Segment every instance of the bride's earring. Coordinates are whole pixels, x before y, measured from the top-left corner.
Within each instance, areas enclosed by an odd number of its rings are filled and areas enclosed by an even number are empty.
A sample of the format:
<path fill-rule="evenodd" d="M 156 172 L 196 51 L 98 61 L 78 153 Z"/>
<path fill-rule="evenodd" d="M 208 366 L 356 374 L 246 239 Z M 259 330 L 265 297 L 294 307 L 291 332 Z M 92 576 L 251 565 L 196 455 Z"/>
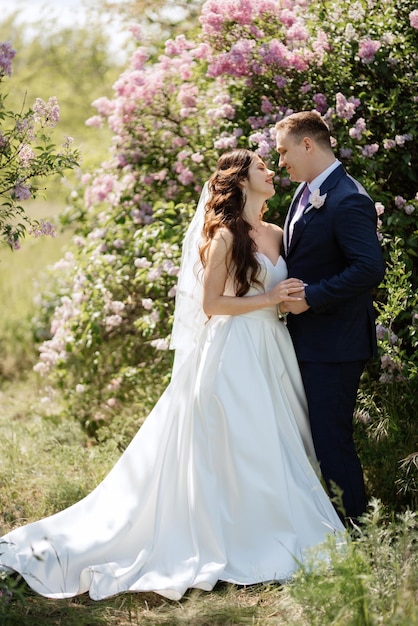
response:
<path fill-rule="evenodd" d="M 243 206 L 245 205 L 247 197 L 247 195 L 245 187 L 242 187 L 242 194 Z"/>

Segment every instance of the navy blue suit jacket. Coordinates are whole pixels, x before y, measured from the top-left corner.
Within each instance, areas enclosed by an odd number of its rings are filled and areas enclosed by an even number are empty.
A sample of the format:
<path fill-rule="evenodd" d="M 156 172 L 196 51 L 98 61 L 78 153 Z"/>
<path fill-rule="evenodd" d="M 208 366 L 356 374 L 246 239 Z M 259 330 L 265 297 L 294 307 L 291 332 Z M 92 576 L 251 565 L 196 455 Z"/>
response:
<path fill-rule="evenodd" d="M 298 359 L 302 361 L 342 362 L 368 359 L 376 354 L 375 314 L 370 290 L 380 283 L 384 275 L 384 262 L 380 244 L 377 235 L 377 215 L 373 202 L 361 185 L 346 173 L 340 164 L 321 185 L 320 194 L 326 196 L 324 204 L 319 209 L 308 205 L 303 216 L 296 222 L 291 243 L 287 249 L 285 233 L 284 239 L 288 276 L 302 279 L 307 285 L 305 289 L 307 301 L 311 308 L 307 311 L 298 315 L 288 314 L 288 327 L 292 337 Z M 297 204 L 302 190 L 301 185 L 296 192 L 284 227 L 286 232 L 292 211 Z"/>

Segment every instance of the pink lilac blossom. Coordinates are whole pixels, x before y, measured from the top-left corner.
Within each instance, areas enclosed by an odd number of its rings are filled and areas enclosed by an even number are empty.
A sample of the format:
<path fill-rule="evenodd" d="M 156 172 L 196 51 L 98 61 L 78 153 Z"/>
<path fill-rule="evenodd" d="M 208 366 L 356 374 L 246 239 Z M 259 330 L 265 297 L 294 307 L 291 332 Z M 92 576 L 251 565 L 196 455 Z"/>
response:
<path fill-rule="evenodd" d="M 403 134 L 401 135 L 396 135 L 395 137 L 395 141 L 398 146 L 404 146 L 406 141 L 411 141 L 413 137 L 412 136 L 411 134 Z"/>
<path fill-rule="evenodd" d="M 255 130 L 264 129 L 266 125 L 267 121 L 265 116 L 251 116 L 248 118 L 248 122 L 253 130 Z"/>
<path fill-rule="evenodd" d="M 123 301 L 112 300 L 109 304 L 109 308 L 114 314 L 118 314 L 119 315 L 124 311 L 125 307 L 125 303 L 121 302 Z"/>
<path fill-rule="evenodd" d="M 7 240 L 7 244 L 14 250 L 18 250 L 22 247 L 21 246 L 18 233 L 14 230 L 15 231 L 10 232 L 8 237 Z"/>
<path fill-rule="evenodd" d="M 97 203 L 103 202 L 105 200 L 110 200 L 112 192 L 115 190 L 116 182 L 116 177 L 112 174 L 99 174 L 93 181 L 92 185 L 87 189 L 85 198 L 87 206 L 91 206 Z"/>
<path fill-rule="evenodd" d="M 30 184 L 21 182 L 18 181 L 15 185 L 11 193 L 12 197 L 17 200 L 25 200 L 31 198 Z"/>
<path fill-rule="evenodd" d="M 195 43 L 187 40 L 184 34 L 182 34 L 177 36 L 175 40 L 171 39 L 167 40 L 165 44 L 165 53 L 170 56 L 180 56 L 185 52 L 195 47 Z"/>
<path fill-rule="evenodd" d="M 408 215 L 412 215 L 412 214 L 415 210 L 415 209 L 414 205 L 410 204 L 406 204 L 404 208 L 404 212 Z"/>
<path fill-rule="evenodd" d="M 397 368 L 396 364 L 390 356 L 386 354 L 381 357 L 381 365 L 382 369 L 386 369 L 390 372 L 394 372 Z"/>
<path fill-rule="evenodd" d="M 265 114 L 271 113 L 273 111 L 274 107 L 270 100 L 265 96 L 263 95 L 261 99 L 261 111 Z"/>
<path fill-rule="evenodd" d="M 33 226 L 29 229 L 29 233 L 35 237 L 44 236 L 42 235 L 48 236 L 55 237 L 57 233 L 54 225 L 49 222 L 50 221 L 45 220 L 41 220 L 39 223 Z"/>
<path fill-rule="evenodd" d="M 151 346 L 155 348 L 157 350 L 165 351 L 169 349 L 169 342 L 167 339 L 159 338 L 161 339 L 152 340 L 151 342 Z"/>
<path fill-rule="evenodd" d="M 192 108 L 196 107 L 197 101 L 198 90 L 197 86 L 185 83 L 181 85 L 180 89 L 177 97 L 179 102 L 183 107 Z"/>
<path fill-rule="evenodd" d="M 338 117 L 343 118 L 349 120 L 355 115 L 356 109 L 360 104 L 360 99 L 350 96 L 347 100 L 342 93 L 338 92 L 336 95 L 336 113 Z"/>
<path fill-rule="evenodd" d="M 314 50 L 318 65 L 322 65 L 322 63 L 325 57 L 325 53 L 331 50 L 331 47 L 328 38 L 327 34 L 323 31 L 319 30 L 317 34 L 317 38 L 312 42 L 312 49 Z"/>
<path fill-rule="evenodd" d="M 226 102 L 215 108 L 209 108 L 206 113 L 208 117 L 213 120 L 222 119 L 227 119 L 231 120 L 234 119 L 235 113 L 235 109 L 230 103 Z"/>
<path fill-rule="evenodd" d="M 18 155 L 22 163 L 23 167 L 29 167 L 31 163 L 31 161 L 35 158 L 35 154 L 32 148 L 27 144 L 26 144 L 22 146 L 22 147 L 19 151 Z"/>
<path fill-rule="evenodd" d="M 281 88 L 285 87 L 288 82 L 289 79 L 284 76 L 280 76 L 278 75 L 274 77 L 274 81 L 277 87 Z"/>
<path fill-rule="evenodd" d="M 267 158 L 271 153 L 274 148 L 275 144 L 275 138 L 271 136 L 270 128 L 266 128 L 261 132 L 256 132 L 249 136 L 249 141 L 252 143 L 257 144 L 257 147 L 255 151 L 259 154 L 261 158 Z"/>
<path fill-rule="evenodd" d="M 143 298 L 141 302 L 144 309 L 147 310 L 152 310 L 153 306 L 153 300 L 150 298 Z"/>
<path fill-rule="evenodd" d="M 355 123 L 353 127 L 349 129 L 349 136 L 354 139 L 360 140 L 361 139 L 363 134 L 366 130 L 366 124 L 364 118 L 359 118 Z"/>
<path fill-rule="evenodd" d="M 315 102 L 315 107 L 320 114 L 324 113 L 328 108 L 327 100 L 325 95 L 321 93 L 317 93 L 312 96 L 312 97 L 314 104 Z"/>
<path fill-rule="evenodd" d="M 21 135 L 25 140 L 29 142 L 35 140 L 34 120 L 32 115 L 25 118 L 17 120 L 15 128 L 18 135 Z"/>
<path fill-rule="evenodd" d="M 360 41 L 358 54 L 363 63 L 368 64 L 372 63 L 374 59 L 376 52 L 381 48 L 381 41 L 373 40 L 367 37 Z"/>
<path fill-rule="evenodd" d="M 172 260 L 168 259 L 167 259 L 165 260 L 164 260 L 162 265 L 163 271 L 167 273 L 168 276 L 174 276 L 178 275 L 179 269 L 179 267 L 174 264 Z"/>
<path fill-rule="evenodd" d="M 292 10 L 288 8 L 285 8 L 279 11 L 279 17 L 281 22 L 287 27 L 291 27 L 295 22 L 297 18 L 295 14 Z"/>
<path fill-rule="evenodd" d="M 147 281 L 149 282 L 153 282 L 159 278 L 161 278 L 160 277 L 162 273 L 162 269 L 159 267 L 157 267 L 150 270 L 147 275 Z"/>
<path fill-rule="evenodd" d="M 385 326 L 379 323 L 379 324 L 376 325 L 376 336 L 378 340 L 383 340 L 389 331 L 388 330 Z"/>
<path fill-rule="evenodd" d="M 109 98 L 105 97 L 100 97 L 92 102 L 92 106 L 97 109 L 98 113 L 106 118 L 108 116 L 114 111 L 115 105 Z"/>
<path fill-rule="evenodd" d="M 309 37 L 309 33 L 303 24 L 299 22 L 295 22 L 287 31 L 286 36 L 288 42 L 294 44 L 295 41 L 307 41 Z"/>
<path fill-rule="evenodd" d="M 134 266 L 138 269 L 148 268 L 151 267 L 152 263 L 145 257 L 143 257 L 135 259 L 134 264 Z"/>
<path fill-rule="evenodd" d="M 226 74 L 231 76 L 240 77 L 250 76 L 253 72 L 252 63 L 251 65 L 253 51 L 256 46 L 256 42 L 252 40 L 240 40 L 234 44 L 228 52 L 224 52 L 218 55 L 210 64 L 207 71 L 207 75 L 212 78 Z"/>
<path fill-rule="evenodd" d="M 197 46 L 193 51 L 194 57 L 197 59 L 203 59 L 210 60 L 212 54 L 212 50 L 208 43 L 201 43 L 197 45 Z"/>
<path fill-rule="evenodd" d="M 72 240 L 73 244 L 81 248 L 85 246 L 86 242 L 85 238 L 81 236 L 77 235 L 75 236 L 74 236 Z"/>
<path fill-rule="evenodd" d="M 340 157 L 343 159 L 350 159 L 352 156 L 352 149 L 348 148 L 341 148 L 340 151 Z"/>
<path fill-rule="evenodd" d="M 131 33 L 135 39 L 135 40 L 140 41 L 143 39 L 143 33 L 142 28 L 137 24 L 135 24 L 128 27 L 129 32 L 131 32 Z"/>
<path fill-rule="evenodd" d="M 74 138 L 70 136 L 66 136 L 64 142 L 63 141 L 62 146 L 65 150 L 69 150 L 74 142 Z"/>
<path fill-rule="evenodd" d="M 195 178 L 193 172 L 187 167 L 182 167 L 178 175 L 178 179 L 181 184 L 185 186 L 190 184 L 194 182 Z"/>
<path fill-rule="evenodd" d="M 237 138 L 233 135 L 228 135 L 224 131 L 218 139 L 214 141 L 214 147 L 218 150 L 222 150 L 233 149 L 237 147 Z"/>
<path fill-rule="evenodd" d="M 418 9 L 414 9 L 409 15 L 410 24 L 412 28 L 418 29 Z"/>
<path fill-rule="evenodd" d="M 252 0 L 226 0 L 221 3 L 217 0 L 209 0 L 203 5 L 200 20 L 204 34 L 211 35 L 216 35 L 221 31 L 225 21 L 233 21 L 243 26 L 249 26 L 253 23 L 255 18 L 261 12 L 260 8 L 264 3 L 260 2 L 256 3 Z"/>
<path fill-rule="evenodd" d="M 391 139 L 385 139 L 383 142 L 383 146 L 385 150 L 389 150 L 397 146 L 395 140 Z"/>
<path fill-rule="evenodd" d="M 375 205 L 376 214 L 379 216 L 380 216 L 384 213 L 385 209 L 384 205 L 380 202 L 376 202 Z"/>
<path fill-rule="evenodd" d="M 288 68 L 291 64 L 291 54 L 284 44 L 277 39 L 272 39 L 267 46 L 267 44 L 263 45 L 260 50 L 260 54 L 263 62 L 269 65 L 276 65 L 279 67 Z"/>
<path fill-rule="evenodd" d="M 138 47 L 132 55 L 130 59 L 130 63 L 134 69 L 139 70 L 143 68 L 147 61 L 149 57 L 148 50 L 144 47 Z"/>
<path fill-rule="evenodd" d="M 123 320 L 123 318 L 119 315 L 110 315 L 105 318 L 105 327 L 107 331 L 110 331 L 116 328 L 122 324 Z"/>
<path fill-rule="evenodd" d="M 45 125 L 52 128 L 59 122 L 60 118 L 60 110 L 56 96 L 51 96 L 46 103 L 42 98 L 36 98 L 35 103 L 33 107 L 34 117 L 35 121 Z"/>
<path fill-rule="evenodd" d="M 379 148 L 379 144 L 377 143 L 372 143 L 374 144 L 369 144 L 362 147 L 361 152 L 362 156 L 367 157 L 372 157 L 377 152 Z"/>
<path fill-rule="evenodd" d="M 94 115 L 85 121 L 85 125 L 89 127 L 93 127 L 102 128 L 103 126 L 103 118 L 98 115 Z"/>
<path fill-rule="evenodd" d="M 395 206 L 398 208 L 403 208 L 407 202 L 402 196 L 399 195 L 394 198 Z"/>

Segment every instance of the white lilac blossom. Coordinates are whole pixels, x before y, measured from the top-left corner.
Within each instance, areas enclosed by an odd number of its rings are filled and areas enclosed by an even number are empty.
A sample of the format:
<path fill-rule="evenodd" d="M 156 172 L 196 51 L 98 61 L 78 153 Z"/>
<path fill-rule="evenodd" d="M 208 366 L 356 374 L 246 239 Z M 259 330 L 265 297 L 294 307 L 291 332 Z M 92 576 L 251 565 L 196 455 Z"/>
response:
<path fill-rule="evenodd" d="M 165 351 L 169 349 L 169 341 L 166 339 L 161 338 L 151 341 L 151 345 L 157 350 Z"/>

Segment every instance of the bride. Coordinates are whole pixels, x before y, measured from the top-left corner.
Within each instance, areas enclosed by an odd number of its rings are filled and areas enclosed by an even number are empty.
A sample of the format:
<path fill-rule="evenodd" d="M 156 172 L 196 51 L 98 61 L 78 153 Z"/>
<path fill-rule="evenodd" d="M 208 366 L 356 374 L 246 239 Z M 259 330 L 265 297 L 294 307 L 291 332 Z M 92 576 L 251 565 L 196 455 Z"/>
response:
<path fill-rule="evenodd" d="M 274 195 L 273 173 L 257 155 L 247 150 L 236 150 L 222 155 L 201 199 L 184 244 L 173 335 L 176 358 L 171 382 L 112 471 L 87 497 L 57 514 L 13 530 L 0 539 L 0 570 L 19 572 L 36 592 L 50 598 L 64 598 L 87 592 L 96 600 L 127 591 L 153 591 L 172 599 L 180 599 L 188 588 L 211 590 L 218 580 L 244 585 L 266 581 L 288 581 L 309 550 L 325 541 L 328 533 L 341 533 L 344 529 L 318 478 L 303 388 L 291 339 L 284 323 L 277 318 L 277 304 L 297 299 L 302 281 L 288 277 L 285 262 L 279 254 L 283 230 L 262 220 L 266 200 Z"/>

